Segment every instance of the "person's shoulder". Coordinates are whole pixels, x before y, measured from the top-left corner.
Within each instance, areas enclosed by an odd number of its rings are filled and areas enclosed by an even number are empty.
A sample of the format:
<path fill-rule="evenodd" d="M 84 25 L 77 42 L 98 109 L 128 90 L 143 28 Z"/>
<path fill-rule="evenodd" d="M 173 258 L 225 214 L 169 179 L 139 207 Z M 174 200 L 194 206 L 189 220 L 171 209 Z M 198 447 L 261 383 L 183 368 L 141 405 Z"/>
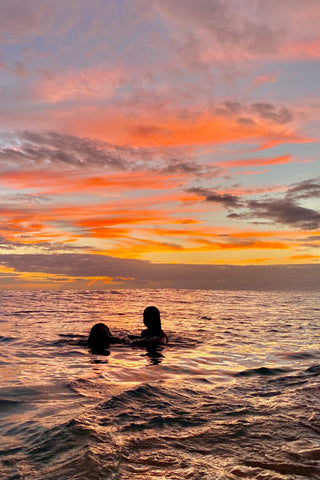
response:
<path fill-rule="evenodd" d="M 161 341 L 163 344 L 167 344 L 169 340 L 169 339 L 165 332 L 162 331 L 162 333 L 161 337 L 159 337 Z"/>
<path fill-rule="evenodd" d="M 146 339 L 148 343 L 148 344 L 159 345 L 163 345 L 168 343 L 168 339 L 167 335 L 163 332 L 162 331 L 161 335 L 150 337 L 149 337 Z"/>

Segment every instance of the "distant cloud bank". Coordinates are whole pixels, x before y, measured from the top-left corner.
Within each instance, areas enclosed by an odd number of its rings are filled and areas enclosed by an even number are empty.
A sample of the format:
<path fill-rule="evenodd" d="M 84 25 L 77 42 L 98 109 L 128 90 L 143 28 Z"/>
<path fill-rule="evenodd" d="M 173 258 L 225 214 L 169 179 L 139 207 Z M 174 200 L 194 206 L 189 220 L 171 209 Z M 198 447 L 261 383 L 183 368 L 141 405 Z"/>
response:
<path fill-rule="evenodd" d="M 75 289 L 154 288 L 210 289 L 229 290 L 316 290 L 320 288 L 320 265 L 255 265 L 249 266 L 211 265 L 156 264 L 140 260 L 130 260 L 98 255 L 72 254 L 25 255 L 3 254 L 0 257 L 0 288 L 7 288 L 10 283 L 10 288 L 33 288 L 36 281 L 38 288 L 46 288 L 48 281 L 54 289 Z M 29 280 L 25 277 L 27 271 Z"/>

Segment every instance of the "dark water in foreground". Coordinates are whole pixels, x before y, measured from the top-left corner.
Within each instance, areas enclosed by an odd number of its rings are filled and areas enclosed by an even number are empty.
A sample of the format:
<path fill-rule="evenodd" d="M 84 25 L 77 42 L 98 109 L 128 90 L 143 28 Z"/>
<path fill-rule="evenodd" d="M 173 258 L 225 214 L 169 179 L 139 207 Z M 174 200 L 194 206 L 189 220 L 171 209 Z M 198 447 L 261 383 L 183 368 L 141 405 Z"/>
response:
<path fill-rule="evenodd" d="M 109 292 L 0 292 L 0 480 L 13 480 L 188 479 L 192 480 L 239 479 L 320 479 L 320 310 L 317 293 L 230 292 L 167 290 L 138 290 Z M 142 327 L 142 310 L 152 303 L 160 308 L 164 330 L 168 333 L 171 342 L 157 355 L 148 354 L 144 349 L 121 345 L 112 347 L 109 355 L 93 355 L 79 344 L 95 322 L 104 321 L 115 334 L 139 333 Z"/>

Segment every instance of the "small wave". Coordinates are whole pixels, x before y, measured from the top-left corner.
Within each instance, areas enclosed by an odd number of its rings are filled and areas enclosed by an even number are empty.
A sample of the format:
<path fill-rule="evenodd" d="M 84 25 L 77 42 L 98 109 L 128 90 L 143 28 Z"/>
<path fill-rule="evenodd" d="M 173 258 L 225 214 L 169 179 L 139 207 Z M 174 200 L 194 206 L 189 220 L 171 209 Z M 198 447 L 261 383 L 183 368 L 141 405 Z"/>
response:
<path fill-rule="evenodd" d="M 135 432 L 152 430 L 156 432 L 164 428 L 169 429 L 185 429 L 202 426 L 208 422 L 208 412 L 210 409 L 209 405 L 202 411 L 194 415 L 194 404 L 190 403 L 190 390 L 178 391 L 172 388 L 162 388 L 155 385 L 145 384 L 136 388 L 125 391 L 120 394 L 113 397 L 100 405 L 101 425 L 117 425 L 121 432 L 134 434 Z M 192 390 L 193 398 L 197 396 L 195 391 Z"/>
<path fill-rule="evenodd" d="M 163 412 L 175 409 L 177 405 L 193 408 L 193 405 L 190 404 L 190 395 L 193 395 L 194 399 L 197 397 L 197 392 L 187 386 L 178 390 L 172 387 L 167 388 L 159 385 L 146 383 L 125 391 L 120 394 L 113 397 L 99 406 L 103 410 L 113 410 L 118 406 L 122 408 L 126 405 L 134 409 L 138 404 L 145 407 L 149 405 L 152 410 L 155 407 Z"/>
<path fill-rule="evenodd" d="M 125 391 L 125 392 L 117 396 L 112 397 L 112 398 L 104 403 L 100 407 L 105 410 L 112 409 L 118 406 L 125 404 L 132 405 L 132 401 L 140 401 L 145 399 L 149 401 L 156 398 L 161 398 L 161 393 L 159 387 L 153 386 L 146 384 L 148 385 L 143 385 L 133 389 Z"/>
<path fill-rule="evenodd" d="M 59 336 L 65 338 L 63 337 L 70 338 L 85 338 L 85 336 L 83 335 L 69 333 L 67 334 L 59 334 Z"/>
<path fill-rule="evenodd" d="M 314 364 L 316 365 L 313 365 L 308 368 L 307 367 L 306 373 L 312 375 L 312 376 L 316 376 L 320 375 L 320 365 L 318 364 Z"/>
<path fill-rule="evenodd" d="M 18 397 L 20 402 L 22 398 L 23 399 L 28 398 L 33 398 L 37 393 L 37 391 L 35 387 L 33 390 L 33 388 L 25 386 L 17 386 L 12 388 L 8 387 L 0 388 L 0 398 L 6 397 L 6 401 L 9 397 L 11 399 L 9 400 L 14 399 L 13 402 Z"/>
<path fill-rule="evenodd" d="M 278 368 L 261 367 L 253 369 L 249 369 L 239 372 L 236 373 L 235 376 L 239 377 L 247 377 L 259 375 L 266 376 L 273 376 L 281 374 L 286 373 L 291 370 L 278 367 Z"/>
<path fill-rule="evenodd" d="M 83 335 L 69 334 L 59 334 L 60 339 L 52 342 L 52 346 L 62 346 L 68 344 L 66 345 L 81 346 L 87 346 L 87 336 Z"/>
<path fill-rule="evenodd" d="M 287 353 L 279 354 L 279 357 L 288 359 L 299 360 L 312 358 L 316 358 L 316 355 L 312 353 L 308 352 L 289 352 L 291 353 Z"/>
<path fill-rule="evenodd" d="M 66 385 L 74 392 L 84 397 L 100 399 L 104 399 L 106 394 L 106 386 L 104 383 L 100 383 L 89 379 L 80 378 L 72 381 Z"/>
<path fill-rule="evenodd" d="M 15 340 L 15 338 L 14 337 L 10 337 L 0 336 L 0 342 L 7 343 L 9 343 Z"/>
<path fill-rule="evenodd" d="M 4 409 L 12 407 L 16 407 L 17 405 L 21 405 L 22 402 L 13 400 L 1 399 L 0 397 L 0 412 L 2 413 Z"/>
<path fill-rule="evenodd" d="M 314 464 L 300 464 L 296 463 L 267 461 L 251 460 L 246 460 L 244 463 L 249 466 L 253 467 L 257 467 L 266 470 L 271 470 L 283 475 L 295 475 L 304 476 L 307 478 L 315 478 L 311 475 L 320 473 L 320 467 Z"/>
<path fill-rule="evenodd" d="M 2 418 L 10 416 L 17 413 L 17 411 L 21 410 L 25 411 L 34 409 L 34 407 L 27 403 L 23 401 L 15 400 L 4 399 L 0 398 L 0 419 L 2 416 Z"/>
<path fill-rule="evenodd" d="M 36 311 L 32 310 L 18 310 L 20 311 L 13 312 L 12 315 L 28 314 L 33 313 L 37 313 Z"/>
<path fill-rule="evenodd" d="M 170 332 L 167 332 L 169 339 L 169 341 L 165 348 L 169 347 L 190 348 L 194 347 L 202 343 L 202 341 L 198 338 L 176 335 L 175 333 L 168 331 Z"/>

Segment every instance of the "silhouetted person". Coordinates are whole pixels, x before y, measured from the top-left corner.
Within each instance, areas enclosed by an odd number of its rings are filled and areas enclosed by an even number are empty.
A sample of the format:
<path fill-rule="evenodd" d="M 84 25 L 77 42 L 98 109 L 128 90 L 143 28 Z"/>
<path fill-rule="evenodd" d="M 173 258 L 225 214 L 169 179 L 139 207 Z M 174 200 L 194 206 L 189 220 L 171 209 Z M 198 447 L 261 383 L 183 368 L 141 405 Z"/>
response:
<path fill-rule="evenodd" d="M 96 323 L 91 329 L 88 340 L 87 345 L 91 348 L 93 353 L 103 353 L 110 345 L 112 337 L 109 328 L 105 324 L 101 323 Z"/>
<path fill-rule="evenodd" d="M 160 312 L 158 308 L 154 306 L 149 306 L 144 310 L 143 315 L 143 320 L 144 324 L 147 328 L 141 332 L 141 336 L 147 344 L 154 345 L 160 345 L 168 343 L 168 338 L 164 331 L 162 330 L 161 325 Z"/>

